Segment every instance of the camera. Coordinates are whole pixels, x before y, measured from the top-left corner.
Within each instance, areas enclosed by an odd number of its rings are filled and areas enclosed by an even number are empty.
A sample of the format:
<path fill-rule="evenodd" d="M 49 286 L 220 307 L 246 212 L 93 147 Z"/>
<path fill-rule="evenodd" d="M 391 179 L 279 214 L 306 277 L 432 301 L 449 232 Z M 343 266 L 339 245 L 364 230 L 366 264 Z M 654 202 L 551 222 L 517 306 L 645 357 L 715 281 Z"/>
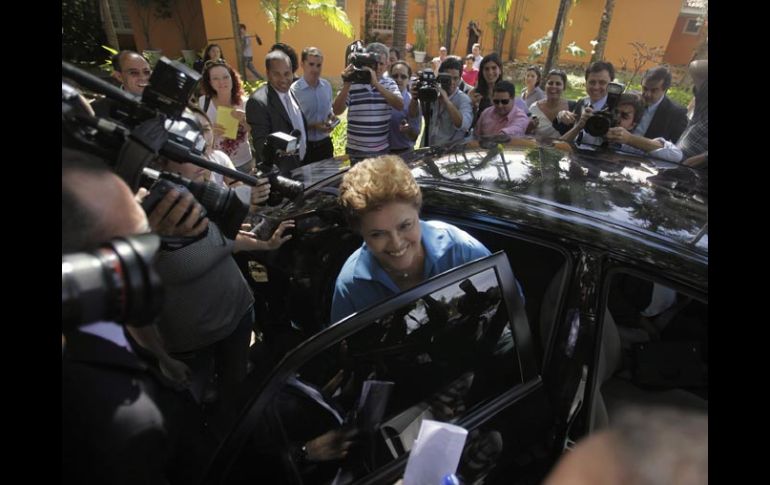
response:
<path fill-rule="evenodd" d="M 367 84 L 371 83 L 371 73 L 363 68 L 368 67 L 376 72 L 378 67 L 379 57 L 376 53 L 367 51 L 362 42 L 358 40 L 349 45 L 346 49 L 346 65 L 352 64 L 354 68 L 354 72 L 347 76 L 343 76 L 343 81 L 355 84 Z"/>
<path fill-rule="evenodd" d="M 160 312 L 163 299 L 163 289 L 160 278 L 152 267 L 152 262 L 160 244 L 159 236 L 151 234 L 114 239 L 93 251 L 62 255 L 62 331 L 70 330 L 87 323 L 99 321 L 114 321 L 138 326 L 150 324 Z"/>
<path fill-rule="evenodd" d="M 418 100 L 423 103 L 429 103 L 435 101 L 438 97 L 438 81 L 436 76 L 432 69 L 424 69 L 418 73 L 417 84 Z"/>
<path fill-rule="evenodd" d="M 295 153 L 298 149 L 300 143 L 296 135 L 300 133 L 296 129 L 291 135 L 281 132 L 276 132 L 268 135 L 263 146 L 262 158 L 263 162 L 256 167 L 262 176 L 268 178 L 270 185 L 270 193 L 267 204 L 271 206 L 278 205 L 284 197 L 292 200 L 302 195 L 305 188 L 303 183 L 283 176 L 277 165 L 281 158 L 290 157 L 296 157 Z"/>
<path fill-rule="evenodd" d="M 601 137 L 605 135 L 611 127 L 619 126 L 619 119 L 616 112 L 616 107 L 619 99 L 624 90 L 623 85 L 618 83 L 610 82 L 607 88 L 608 95 L 606 104 L 601 111 L 594 112 L 592 116 L 586 121 L 584 128 L 586 132 L 595 137 Z"/>
<path fill-rule="evenodd" d="M 196 182 L 175 173 L 157 171 L 149 168 L 144 168 L 143 173 L 145 180 L 144 186 L 149 185 L 149 193 L 142 202 L 142 206 L 146 213 L 150 214 L 167 193 L 172 190 L 177 190 L 181 192 L 191 192 L 195 198 L 203 207 L 200 216 L 200 220 L 207 216 L 218 225 L 224 235 L 230 239 L 235 239 L 240 229 L 241 224 L 249 211 L 249 201 L 241 201 L 234 189 L 224 187 L 212 182 Z"/>

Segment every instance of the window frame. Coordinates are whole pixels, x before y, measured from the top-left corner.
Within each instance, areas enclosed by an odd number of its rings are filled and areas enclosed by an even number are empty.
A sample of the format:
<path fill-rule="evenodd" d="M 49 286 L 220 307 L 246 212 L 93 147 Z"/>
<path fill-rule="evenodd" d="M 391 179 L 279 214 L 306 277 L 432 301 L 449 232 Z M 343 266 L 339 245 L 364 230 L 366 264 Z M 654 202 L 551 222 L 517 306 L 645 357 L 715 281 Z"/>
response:
<path fill-rule="evenodd" d="M 516 289 L 515 278 L 505 251 L 499 251 L 487 257 L 473 261 L 431 278 L 422 283 L 391 298 L 348 316 L 307 340 L 288 353 L 273 370 L 242 413 L 239 422 L 223 441 L 205 473 L 204 483 L 216 483 L 220 481 L 231 465 L 237 458 L 250 434 L 257 427 L 273 397 L 279 392 L 287 379 L 309 360 L 330 348 L 342 340 L 362 330 L 374 320 L 380 318 L 409 303 L 490 268 L 495 271 L 501 288 L 503 300 L 506 305 L 522 377 L 522 382 L 496 397 L 489 404 L 498 403 L 512 392 L 516 395 L 530 392 L 531 387 L 541 385 L 540 370 L 535 361 L 529 326 L 521 297 Z M 381 468 L 388 469 L 396 463 L 401 463 L 402 457 Z"/>

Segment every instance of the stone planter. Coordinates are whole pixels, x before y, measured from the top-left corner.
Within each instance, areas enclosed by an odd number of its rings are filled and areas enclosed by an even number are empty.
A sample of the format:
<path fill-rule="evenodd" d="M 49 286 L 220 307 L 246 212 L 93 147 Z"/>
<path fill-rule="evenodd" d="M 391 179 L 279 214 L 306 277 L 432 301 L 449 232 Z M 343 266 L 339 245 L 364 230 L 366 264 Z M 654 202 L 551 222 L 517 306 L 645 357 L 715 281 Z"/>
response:
<path fill-rule="evenodd" d="M 151 67 L 154 68 L 156 64 L 162 55 L 162 51 L 154 49 L 145 49 L 142 53 L 147 60 Z"/>
<path fill-rule="evenodd" d="M 196 60 L 197 55 L 195 50 L 183 49 L 181 52 L 185 63 L 191 68 Z"/>
<path fill-rule="evenodd" d="M 426 52 L 424 51 L 414 51 L 414 55 L 415 59 L 416 62 L 421 63 L 425 61 Z"/>

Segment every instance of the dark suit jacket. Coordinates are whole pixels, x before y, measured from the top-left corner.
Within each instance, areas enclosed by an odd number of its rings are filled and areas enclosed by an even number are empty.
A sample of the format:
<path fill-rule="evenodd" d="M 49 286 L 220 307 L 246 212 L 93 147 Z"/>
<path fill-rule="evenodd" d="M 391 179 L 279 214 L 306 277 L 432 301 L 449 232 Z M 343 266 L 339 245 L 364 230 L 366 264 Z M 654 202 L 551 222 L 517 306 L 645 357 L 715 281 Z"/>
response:
<path fill-rule="evenodd" d="M 661 137 L 674 143 L 676 143 L 686 127 L 688 122 L 687 115 L 687 109 L 673 102 L 665 95 L 644 135 L 644 136 L 651 139 Z"/>
<path fill-rule="evenodd" d="M 259 164 L 263 161 L 262 152 L 265 140 L 269 134 L 279 131 L 289 134 L 294 129 L 288 114 L 275 89 L 267 84 L 251 95 L 246 105 L 246 113 L 247 121 L 250 125 L 256 162 Z M 305 126 L 305 133 L 307 133 L 307 121 L 302 113 L 303 122 Z"/>
<path fill-rule="evenodd" d="M 85 333 L 75 332 L 68 335 L 62 362 L 62 476 L 64 483 L 95 484 L 127 484 L 140 483 L 153 484 L 182 483 L 191 478 L 185 470 L 189 464 L 175 461 L 180 454 L 188 454 L 195 445 L 190 438 L 197 430 L 202 429 L 193 416 L 200 417 L 191 401 L 185 401 L 181 395 L 163 386 L 150 368 L 134 354 L 107 340 Z M 181 442 L 189 449 L 182 450 L 175 445 Z"/>

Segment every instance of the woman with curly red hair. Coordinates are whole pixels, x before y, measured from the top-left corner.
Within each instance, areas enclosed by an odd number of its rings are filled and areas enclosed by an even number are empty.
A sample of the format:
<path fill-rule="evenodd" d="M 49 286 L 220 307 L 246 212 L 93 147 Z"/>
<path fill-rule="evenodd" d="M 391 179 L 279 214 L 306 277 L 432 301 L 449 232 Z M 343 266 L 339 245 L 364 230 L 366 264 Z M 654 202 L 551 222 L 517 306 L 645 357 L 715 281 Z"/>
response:
<path fill-rule="evenodd" d="M 238 170 L 249 174 L 253 167 L 251 148 L 248 136 L 251 129 L 246 120 L 244 91 L 240 76 L 233 68 L 223 61 L 211 61 L 206 63 L 202 74 L 201 87 L 204 95 L 199 98 L 199 105 L 213 122 L 214 136 L 214 148 L 225 152 L 231 159 Z M 238 121 L 237 131 L 234 138 L 228 137 L 225 132 L 224 124 L 226 120 L 218 119 L 218 116 L 230 116 Z M 228 108 L 224 110 L 219 108 Z"/>

